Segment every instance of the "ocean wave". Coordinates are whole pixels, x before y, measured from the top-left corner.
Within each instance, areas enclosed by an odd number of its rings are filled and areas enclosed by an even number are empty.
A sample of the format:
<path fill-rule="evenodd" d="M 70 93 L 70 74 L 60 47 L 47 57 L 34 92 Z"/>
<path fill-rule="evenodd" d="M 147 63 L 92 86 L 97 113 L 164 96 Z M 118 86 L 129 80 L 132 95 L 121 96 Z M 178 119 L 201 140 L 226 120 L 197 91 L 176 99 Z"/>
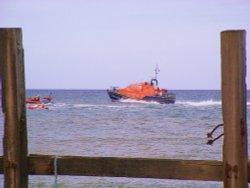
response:
<path fill-rule="evenodd" d="M 195 106 L 199 107 L 200 106 L 218 106 L 222 105 L 221 101 L 207 100 L 205 101 L 177 101 L 176 104 L 181 105 Z"/>
<path fill-rule="evenodd" d="M 68 106 L 72 106 L 74 108 L 90 108 L 99 106 L 101 105 L 84 104 L 72 104 Z"/>
<path fill-rule="evenodd" d="M 118 104 L 111 105 L 113 104 L 96 104 L 80 103 L 76 104 L 64 103 L 54 103 L 46 104 L 47 107 L 52 110 L 61 109 L 65 109 L 74 108 L 78 109 L 83 108 L 87 108 L 92 109 L 97 108 L 95 109 L 102 108 L 115 108 L 119 109 L 124 108 L 143 108 L 148 106 L 157 105 L 162 106 L 162 104 L 155 102 L 150 102 L 139 100 L 127 99 L 123 99 L 125 100 L 121 100 Z M 178 101 L 177 99 L 176 104 L 176 105 L 191 106 L 197 107 L 208 106 L 221 106 L 223 102 L 219 101 L 210 100 L 200 101 Z M 248 100 L 247 105 L 247 109 L 250 105 L 250 102 Z"/>
<path fill-rule="evenodd" d="M 121 108 L 136 107 L 131 105 L 130 106 L 124 105 L 112 105 L 106 104 L 108 105 L 104 104 L 90 104 L 86 103 L 70 104 L 60 103 L 56 103 L 52 105 L 51 106 L 51 107 L 56 108 L 77 108 L 75 109 L 80 108 Z"/>
<path fill-rule="evenodd" d="M 117 105 L 106 105 L 102 104 L 104 105 L 94 104 L 73 104 L 73 107 L 76 108 L 127 108 L 127 106 Z"/>
<path fill-rule="evenodd" d="M 64 103 L 63 103 L 53 103 L 49 106 L 58 107 L 64 107 L 68 105 Z"/>
<path fill-rule="evenodd" d="M 176 104 L 184 105 L 193 106 L 198 106 L 196 107 L 203 106 L 221 106 L 222 104 L 222 102 L 220 101 L 208 100 L 204 100 L 206 101 L 177 101 Z M 248 108 L 250 105 L 250 101 L 247 101 L 247 104 L 246 104 Z"/>
<path fill-rule="evenodd" d="M 126 103 L 132 103 L 147 104 L 153 104 L 162 105 L 160 103 L 153 101 L 145 101 L 141 100 L 129 99 L 124 99 L 119 102 Z"/>

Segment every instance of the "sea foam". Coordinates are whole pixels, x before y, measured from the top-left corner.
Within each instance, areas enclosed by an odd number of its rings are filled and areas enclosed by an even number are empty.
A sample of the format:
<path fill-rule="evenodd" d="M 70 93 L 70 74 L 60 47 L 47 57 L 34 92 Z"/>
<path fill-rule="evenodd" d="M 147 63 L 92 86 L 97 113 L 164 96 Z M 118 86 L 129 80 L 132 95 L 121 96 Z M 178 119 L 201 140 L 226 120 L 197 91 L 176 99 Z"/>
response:
<path fill-rule="evenodd" d="M 193 106 L 198 106 L 196 107 L 203 106 L 218 106 L 222 104 L 221 101 L 207 100 L 205 101 L 177 101 L 176 104 L 184 105 Z"/>

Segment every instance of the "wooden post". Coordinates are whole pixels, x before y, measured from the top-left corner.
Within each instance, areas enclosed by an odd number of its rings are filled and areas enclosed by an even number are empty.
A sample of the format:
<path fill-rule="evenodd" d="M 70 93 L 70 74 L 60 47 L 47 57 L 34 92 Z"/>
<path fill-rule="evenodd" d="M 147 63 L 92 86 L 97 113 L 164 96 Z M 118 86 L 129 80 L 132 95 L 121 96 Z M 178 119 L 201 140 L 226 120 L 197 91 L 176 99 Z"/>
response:
<path fill-rule="evenodd" d="M 244 30 L 240 30 L 236 31 L 233 30 L 229 31 L 225 31 L 221 32 L 221 50 L 222 72 L 222 106 L 224 126 L 224 142 L 223 155 L 224 177 L 224 188 L 244 188 L 248 187 L 248 174 L 247 165 L 248 161 L 247 138 L 246 106 L 246 85 L 245 81 L 246 75 L 246 56 L 245 39 L 246 33 Z"/>
<path fill-rule="evenodd" d="M 25 95 L 24 68 L 24 59 L 22 43 L 22 31 L 18 27 L 13 29 L 0 29 L 0 64 L 2 64 L 3 70 L 2 87 L 2 91 L 4 123 L 4 137 L 3 141 L 4 149 L 3 147 L 4 157 L 4 188 L 28 188 L 28 180 L 27 155 L 28 151 L 27 146 L 27 137 L 26 118 Z"/>
<path fill-rule="evenodd" d="M 3 71 L 3 67 L 1 59 L 0 62 L 0 91 L 2 95 L 2 85 Z M 2 105 L 2 99 L 0 102 Z M 2 113 L 1 111 L 0 113 Z M 0 38 L 0 40 L 1 40 L 1 39 Z M 0 53 L 0 55 L 1 55 L 1 54 Z M 1 58 L 1 57 L 0 56 L 0 58 Z M 1 98 L 2 98 L 2 97 L 1 96 Z"/>

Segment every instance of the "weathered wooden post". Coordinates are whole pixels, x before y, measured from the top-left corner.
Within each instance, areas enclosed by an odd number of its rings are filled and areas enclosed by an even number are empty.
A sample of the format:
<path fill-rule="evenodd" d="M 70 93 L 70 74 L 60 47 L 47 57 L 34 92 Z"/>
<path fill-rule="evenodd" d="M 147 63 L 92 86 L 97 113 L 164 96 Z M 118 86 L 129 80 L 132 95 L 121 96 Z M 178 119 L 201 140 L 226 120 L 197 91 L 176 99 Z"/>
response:
<path fill-rule="evenodd" d="M 4 122 L 4 137 L 3 141 L 4 149 L 3 147 L 4 157 L 4 188 L 27 188 L 28 186 L 27 149 L 27 137 L 26 118 L 25 95 L 24 68 L 24 59 L 22 43 L 22 33 L 21 29 L 17 28 L 12 28 L 10 29 L 0 29 L 0 62 L 2 69 L 3 76 L 2 79 L 2 94 Z"/>
<path fill-rule="evenodd" d="M 244 188 L 248 187 L 248 161 L 247 138 L 246 106 L 246 85 L 245 81 L 246 77 L 246 54 L 245 41 L 246 31 L 242 30 L 230 30 L 221 32 L 221 51 L 222 73 L 222 106 L 224 126 L 224 142 L 223 155 L 224 177 L 224 188 Z"/>

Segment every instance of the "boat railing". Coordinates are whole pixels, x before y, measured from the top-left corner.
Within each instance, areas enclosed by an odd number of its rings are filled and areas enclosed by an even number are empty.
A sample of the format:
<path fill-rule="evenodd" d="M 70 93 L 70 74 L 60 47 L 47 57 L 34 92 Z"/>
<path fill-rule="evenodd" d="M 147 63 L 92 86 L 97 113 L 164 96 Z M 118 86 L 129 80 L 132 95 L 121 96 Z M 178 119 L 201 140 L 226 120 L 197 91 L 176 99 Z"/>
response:
<path fill-rule="evenodd" d="M 167 97 L 176 98 L 176 94 L 174 93 L 167 93 L 166 95 Z"/>
<path fill-rule="evenodd" d="M 109 90 L 113 92 L 118 92 L 119 91 L 119 87 L 115 86 L 111 86 Z"/>

